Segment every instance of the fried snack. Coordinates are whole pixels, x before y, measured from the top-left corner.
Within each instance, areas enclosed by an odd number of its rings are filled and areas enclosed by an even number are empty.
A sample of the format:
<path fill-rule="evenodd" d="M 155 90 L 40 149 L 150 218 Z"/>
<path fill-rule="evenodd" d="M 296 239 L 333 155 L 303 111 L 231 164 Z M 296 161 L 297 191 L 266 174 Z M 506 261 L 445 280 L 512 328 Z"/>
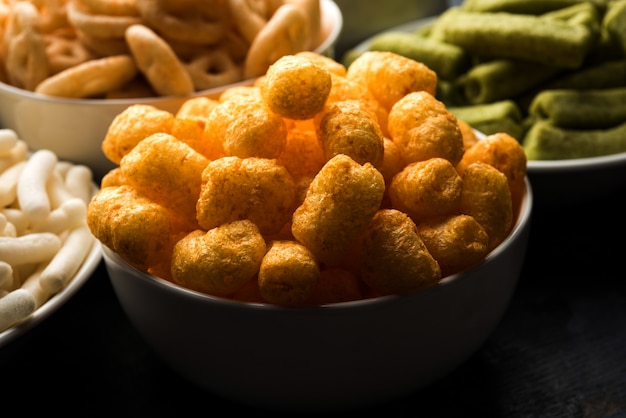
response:
<path fill-rule="evenodd" d="M 168 43 L 150 28 L 141 24 L 129 26 L 125 33 L 126 41 L 138 68 L 146 78 L 152 87 L 160 96 L 182 96 L 194 92 L 194 84 L 188 72 Z"/>
<path fill-rule="evenodd" d="M 224 156 L 222 148 L 213 142 L 206 134 L 206 125 L 207 119 L 198 117 L 175 117 L 172 124 L 171 131 L 171 135 L 184 142 L 192 148 L 210 160 L 213 160 Z"/>
<path fill-rule="evenodd" d="M 345 302 L 359 300 L 363 298 L 360 282 L 358 276 L 347 270 L 339 268 L 328 268 L 321 271 L 317 283 L 312 292 L 307 304 L 320 305 Z"/>
<path fill-rule="evenodd" d="M 263 258 L 258 274 L 258 284 L 260 293 L 265 300 L 276 305 L 291 306 L 302 306 L 311 296 L 320 276 L 319 266 L 312 253 L 303 245 L 295 241 L 272 241 L 268 246 L 267 252 Z"/>
<path fill-rule="evenodd" d="M 326 158 L 315 131 L 312 129 L 306 129 L 295 126 L 287 130 L 287 137 L 285 146 L 282 152 L 278 158 L 278 162 L 286 168 L 295 179 L 305 176 L 314 176 L 322 167 L 326 163 Z"/>
<path fill-rule="evenodd" d="M 329 57 L 316 52 L 310 51 L 301 51 L 294 54 L 294 55 L 306 58 L 318 66 L 325 69 L 330 73 L 341 77 L 345 77 L 347 73 L 347 68 L 342 64 Z"/>
<path fill-rule="evenodd" d="M 328 104 L 316 117 L 317 135 L 322 145 L 326 160 L 330 160 L 334 156 L 338 154 L 344 154 L 350 157 L 359 164 L 370 163 L 377 168 L 381 167 L 384 153 L 383 134 L 380 128 L 376 117 L 367 110 L 360 100 L 347 100 Z"/>
<path fill-rule="evenodd" d="M 120 186 L 127 183 L 122 172 L 119 166 L 112 169 L 103 176 L 100 182 L 100 187 L 102 188 L 109 187 L 113 187 Z"/>
<path fill-rule="evenodd" d="M 399 100 L 390 110 L 388 120 L 388 128 L 391 138 L 401 150 L 404 159 L 408 163 L 427 160 L 431 158 L 443 158 L 455 165 L 460 161 L 464 153 L 463 138 L 456 117 L 447 110 L 446 106 L 431 94 L 423 91 L 409 93 Z"/>
<path fill-rule="evenodd" d="M 72 67 L 88 61 L 94 58 L 93 54 L 75 37 L 69 37 L 52 34 L 44 34 L 45 50 L 49 65 L 50 76 Z"/>
<path fill-rule="evenodd" d="M 210 113 L 217 104 L 219 103 L 217 99 L 201 96 L 193 97 L 185 100 L 178 110 L 175 115 L 178 118 L 198 118 L 206 121 Z"/>
<path fill-rule="evenodd" d="M 248 220 L 238 220 L 218 226 L 207 231 L 197 230 L 191 232 L 176 243 L 172 252 L 171 275 L 173 282 L 184 287 L 214 296 L 226 297 L 230 296 L 255 277 L 261 265 L 262 260 L 266 252 L 266 244 L 261 234 L 255 224 Z"/>
<path fill-rule="evenodd" d="M 170 239 L 172 231 L 169 213 L 164 207 L 141 195 L 133 187 L 126 185 L 122 186 L 101 188 L 88 205 L 86 217 L 87 223 L 93 235 L 106 246 L 117 253 L 126 261 L 139 269 L 145 270 L 150 266 L 169 258 L 169 252 L 171 248 Z"/>
<path fill-rule="evenodd" d="M 387 188 L 395 175 L 402 171 L 402 170 L 406 165 L 402 154 L 399 147 L 390 138 L 384 138 L 383 145 L 384 143 L 384 150 L 383 163 L 379 170 L 384 177 Z"/>
<path fill-rule="evenodd" d="M 243 219 L 248 219 L 255 223 L 263 234 L 270 235 L 276 233 L 288 222 L 294 207 L 296 192 L 294 181 L 289 172 L 274 159 L 266 159 L 253 157 L 242 159 L 238 157 L 225 157 L 209 163 L 202 174 L 202 184 L 200 196 L 197 205 L 197 219 L 200 226 L 207 230 L 228 222 Z"/>
<path fill-rule="evenodd" d="M 241 65 L 235 61 L 228 51 L 222 48 L 206 48 L 205 50 L 197 51 L 188 62 L 184 63 L 185 68 L 191 77 L 195 90 L 201 90 L 210 89 L 234 83 L 243 79 L 243 70 Z"/>
<path fill-rule="evenodd" d="M 381 203 L 385 187 L 383 175 L 369 163 L 360 165 L 346 155 L 338 154 L 327 162 L 310 184 L 304 202 L 294 211 L 292 219 L 292 232 L 295 238 L 309 249 L 320 263 L 326 267 L 339 265 L 364 230 Z"/>
<path fill-rule="evenodd" d="M 361 276 L 364 282 L 370 287 L 382 295 L 393 294 L 404 294 L 434 286 L 441 278 L 441 271 L 437 262 L 429 252 L 417 231 L 415 223 L 403 212 L 393 209 L 381 209 L 376 213 L 367 227 L 363 240 Z"/>
<path fill-rule="evenodd" d="M 521 138 L 523 134 L 523 118 L 521 110 L 517 103 L 512 100 L 508 99 L 489 103 L 454 107 L 448 106 L 448 110 L 456 116 L 459 121 L 462 121 L 484 134 L 488 135 L 504 131 L 515 138 Z"/>
<path fill-rule="evenodd" d="M 255 96 L 237 96 L 219 103 L 210 114 L 207 122 L 206 133 L 210 140 L 221 146 L 225 155 L 243 158 L 251 157 L 270 158 L 277 158 L 285 147 L 287 132 L 284 120 L 270 109 L 262 100 Z"/>
<path fill-rule="evenodd" d="M 473 127 L 469 124 L 462 120 L 457 118 L 457 122 L 461 131 L 462 136 L 463 140 L 463 145 L 465 151 L 470 148 L 478 142 L 478 137 L 475 132 Z"/>
<path fill-rule="evenodd" d="M 513 207 L 518 208 L 524 192 L 525 186 L 525 179 L 527 167 L 527 158 L 525 150 L 522 146 L 516 139 L 505 133 L 497 133 L 488 136 L 477 142 L 475 146 L 466 151 L 456 168 L 462 176 L 465 169 L 471 164 L 475 162 L 483 162 L 493 166 L 503 173 L 504 173 L 507 179 L 513 201 Z"/>
<path fill-rule="evenodd" d="M 330 92 L 332 83 L 329 71 L 303 56 L 288 55 L 282 57 L 268 68 L 264 82 L 261 86 L 261 93 L 264 100 L 272 111 L 287 119 L 311 119 L 322 110 Z"/>
<path fill-rule="evenodd" d="M 394 104 L 408 93 L 415 91 L 425 91 L 435 96 L 437 81 L 437 74 L 422 63 L 413 60 L 391 52 L 381 51 L 366 51 L 352 62 L 348 68 L 346 77 L 366 86 L 386 110 L 390 111 Z"/>
<path fill-rule="evenodd" d="M 116 90 L 133 79 L 136 75 L 138 70 L 132 58 L 127 55 L 116 55 L 87 61 L 67 69 L 47 78 L 37 85 L 34 91 L 40 94 L 69 98 L 86 98 L 102 96 L 108 92 Z"/>
<path fill-rule="evenodd" d="M 460 205 L 460 212 L 473 217 L 483 228 L 489 237 L 489 241 L 487 250 L 491 251 L 505 239 L 511 229 L 513 220 L 513 206 L 511 194 L 506 176 L 496 168 L 486 163 L 477 162 L 469 165 L 462 173 L 463 187 Z"/>
<path fill-rule="evenodd" d="M 307 49 L 309 41 L 308 26 L 309 22 L 304 9 L 289 3 L 284 3 L 277 9 L 257 35 L 250 45 L 244 64 L 244 78 L 249 79 L 265 74 L 270 66 L 282 57 L 290 55 Z"/>
<path fill-rule="evenodd" d="M 66 8 L 67 18 L 69 22 L 76 30 L 91 38 L 102 39 L 123 39 L 126 29 L 135 24 L 142 24 L 141 18 L 136 14 L 121 15 L 121 14 L 114 15 L 108 14 L 95 13 L 89 10 L 81 1 L 72 0 L 67 2 Z"/>
<path fill-rule="evenodd" d="M 442 277 L 459 272 L 476 265 L 483 260 L 488 251 L 489 237 L 487 233 L 479 223 L 470 215 L 452 215 L 424 220 L 417 225 L 417 230 L 428 250 L 440 266 Z"/>
<path fill-rule="evenodd" d="M 521 14 L 465 11 L 457 8 L 453 13 L 442 15 L 438 24 L 443 32 L 445 41 L 463 48 L 471 54 L 487 57 L 499 57 L 534 62 L 560 68 L 576 68 L 580 66 L 594 43 L 594 39 L 588 27 L 582 24 L 576 24 L 556 19 L 548 19 L 537 16 Z"/>
<path fill-rule="evenodd" d="M 151 105 L 141 104 L 136 104 L 128 107 L 116 116 L 110 124 L 102 144 L 102 151 L 109 160 L 119 165 L 122 158 L 143 139 L 155 133 L 170 133 L 173 122 L 174 115 L 169 112 L 159 109 Z"/>
<path fill-rule="evenodd" d="M 195 151 L 188 145 L 168 133 L 156 133 L 139 142 L 131 151 L 122 158 L 120 166 L 123 175 L 127 183 L 134 187 L 137 191 L 170 210 L 182 219 L 195 225 L 196 206 L 200 193 L 202 178 L 202 173 L 209 161 L 206 157 Z"/>
<path fill-rule="evenodd" d="M 388 192 L 393 207 L 404 212 L 410 216 L 414 222 L 418 223 L 425 219 L 450 214 L 458 210 L 462 194 L 463 182 L 455 168 L 448 160 L 441 158 L 432 158 L 428 160 L 412 163 L 408 165 L 392 179 Z"/>

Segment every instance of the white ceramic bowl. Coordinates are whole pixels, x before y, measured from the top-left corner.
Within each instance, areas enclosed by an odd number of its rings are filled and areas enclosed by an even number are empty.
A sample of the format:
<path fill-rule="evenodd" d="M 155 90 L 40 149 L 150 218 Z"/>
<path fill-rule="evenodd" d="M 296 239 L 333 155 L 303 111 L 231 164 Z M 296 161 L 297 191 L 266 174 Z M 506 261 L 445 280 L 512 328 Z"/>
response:
<path fill-rule="evenodd" d="M 42 96 L 0 82 L 0 127 L 13 129 L 34 150 L 46 148 L 52 150 L 62 159 L 90 166 L 96 178 L 100 178 L 115 166 L 104 155 L 101 150 L 101 143 L 113 119 L 131 104 L 139 103 L 150 104 L 162 109 L 175 113 L 183 102 L 192 96 L 206 96 L 215 97 L 231 85 L 219 88 L 197 92 L 190 97 L 168 97 L 137 99 L 100 100 L 96 99 L 67 99 Z M 335 44 L 342 30 L 343 18 L 340 10 L 332 0 L 321 0 L 323 42 L 314 51 L 333 57 Z M 252 81 L 244 81 L 236 84 L 250 84 Z"/>
<path fill-rule="evenodd" d="M 507 308 L 519 276 L 526 251 L 533 198 L 529 181 L 518 220 L 507 239 L 489 254 L 482 264 L 465 272 L 447 277 L 434 287 L 411 295 L 381 297 L 365 300 L 312 307 L 290 308 L 228 300 L 191 291 L 142 272 L 130 266 L 107 247 L 103 248 L 104 261 L 115 292 L 127 316 L 148 344 L 173 370 L 211 392 L 236 401 L 264 408 L 297 411 L 330 411 L 372 405 L 415 391 L 448 374 L 472 355 L 491 334 Z"/>

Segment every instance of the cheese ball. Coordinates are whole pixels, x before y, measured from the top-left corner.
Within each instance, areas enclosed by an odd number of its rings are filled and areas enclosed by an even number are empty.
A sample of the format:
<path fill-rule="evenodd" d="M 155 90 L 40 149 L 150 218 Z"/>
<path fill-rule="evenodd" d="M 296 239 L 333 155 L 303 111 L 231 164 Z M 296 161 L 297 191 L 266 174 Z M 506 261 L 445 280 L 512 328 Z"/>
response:
<path fill-rule="evenodd" d="M 213 108 L 208 118 L 205 131 L 207 139 L 223 149 L 224 156 L 236 156 L 242 158 L 252 157 L 269 158 L 277 158 L 283 150 L 286 142 L 287 130 L 284 120 L 277 114 L 268 108 L 261 99 L 253 95 L 235 95 L 229 99 L 221 102 Z"/>
<path fill-rule="evenodd" d="M 172 229 L 170 216 L 164 207 L 140 194 L 128 185 L 101 188 L 88 205 L 86 219 L 88 225 L 93 235 L 104 245 L 108 247 L 130 264 L 141 270 L 145 270 L 150 266 L 158 263 L 165 258 L 169 258 L 170 240 Z"/>
<path fill-rule="evenodd" d="M 388 189 L 388 194 L 393 207 L 406 213 L 417 223 L 428 218 L 450 214 L 458 210 L 463 187 L 463 181 L 452 164 L 448 160 L 441 158 L 433 158 L 428 160 L 409 164 L 393 178 Z"/>
<path fill-rule="evenodd" d="M 116 116 L 109 126 L 101 147 L 104 154 L 110 161 L 119 164 L 123 156 L 129 152 L 143 139 L 155 133 L 170 133 L 174 117 L 172 113 L 162 110 L 150 105 L 142 104 L 136 104 L 130 106 Z"/>
<path fill-rule="evenodd" d="M 196 203 L 199 198 L 203 171 L 207 165 L 209 160 L 186 144 L 173 136 L 165 133 L 156 133 L 143 140 L 124 157 L 120 163 L 121 171 L 127 183 L 146 196 L 177 214 L 195 226 Z"/>
<path fill-rule="evenodd" d="M 226 297 L 230 296 L 255 277 L 258 272 L 267 248 L 264 239 L 255 224 L 247 220 L 241 220 L 223 224 L 208 231 L 196 230 L 185 236 L 174 245 L 171 264 L 171 276 L 174 283 L 187 288 L 215 296 Z"/>
<path fill-rule="evenodd" d="M 391 138 L 402 151 L 404 159 L 409 163 L 437 157 L 446 159 L 456 166 L 464 154 L 464 147 L 463 136 L 455 116 L 447 110 L 446 106 L 432 95 L 426 92 L 421 91 L 407 94 L 394 105 L 388 114 L 388 129 Z"/>
<path fill-rule="evenodd" d="M 302 128 L 297 124 L 288 129 L 286 143 L 282 152 L 278 158 L 278 162 L 286 168 L 295 179 L 304 176 L 314 176 L 326 162 L 326 157 L 314 129 L 308 129 Z"/>
<path fill-rule="evenodd" d="M 303 203 L 294 211 L 292 219 L 292 235 L 313 253 L 318 261 L 326 267 L 339 265 L 343 260 L 380 206 L 385 188 L 383 175 L 369 163 L 361 165 L 346 155 L 338 154 L 327 162 L 315 177 L 309 186 Z"/>
<path fill-rule="evenodd" d="M 322 110 L 330 92 L 332 83 L 329 71 L 319 66 L 304 56 L 292 55 L 286 55 L 277 60 L 267 71 L 264 83 L 260 86 L 262 97 L 272 111 L 288 119 L 310 119 Z"/>
<path fill-rule="evenodd" d="M 313 290 L 310 298 L 307 304 L 319 305 L 346 302 L 363 299 L 363 295 L 359 279 L 357 275 L 345 269 L 339 268 L 329 268 L 321 271 L 317 284 Z"/>
<path fill-rule="evenodd" d="M 196 206 L 198 223 L 203 229 L 208 230 L 225 223 L 237 220 L 248 219 L 255 223 L 262 233 L 270 235 L 279 232 L 284 224 L 288 222 L 295 206 L 296 192 L 296 187 L 293 179 L 289 172 L 274 159 L 225 157 L 209 163 L 202 173 L 202 183 L 200 195 Z"/>
<path fill-rule="evenodd" d="M 350 157 L 359 164 L 370 163 L 378 168 L 382 165 L 384 152 L 384 137 L 376 118 L 364 106 L 360 100 L 347 100 L 332 103 L 316 116 L 317 136 L 322 144 L 326 160 L 329 160 L 337 154 L 344 154 Z"/>
<path fill-rule="evenodd" d="M 320 274 L 319 267 L 312 253 L 303 245 L 295 241 L 273 241 L 269 244 L 267 252 L 263 258 L 258 275 L 258 281 L 259 291 L 264 300 L 274 304 L 286 306 L 302 306 L 311 296 L 312 292 L 316 285 Z"/>
<path fill-rule="evenodd" d="M 385 51 L 366 51 L 354 60 L 347 69 L 346 78 L 353 80 L 367 87 L 379 103 L 389 112 L 394 104 L 408 93 L 416 91 L 425 91 L 434 96 L 436 92 L 437 80 L 437 74 L 422 63 L 394 53 Z"/>
<path fill-rule="evenodd" d="M 429 252 L 417 231 L 415 223 L 403 212 L 393 209 L 381 209 L 374 215 L 365 232 L 363 240 L 361 276 L 363 281 L 374 290 L 382 295 L 393 294 L 404 294 L 427 288 L 436 284 L 441 279 L 441 271 L 437 262 Z"/>
<path fill-rule="evenodd" d="M 451 215 L 427 220 L 417 223 L 417 230 L 430 253 L 437 261 L 441 269 L 442 277 L 464 270 L 478 264 L 487 254 L 489 242 L 489 236 L 479 223 L 470 215 Z"/>
<path fill-rule="evenodd" d="M 487 233 L 489 237 L 488 251 L 492 250 L 504 240 L 512 227 L 513 217 L 512 199 L 506 176 L 494 167 L 488 164 L 479 162 L 471 164 L 462 172 L 463 187 L 460 204 L 460 212 L 474 217 Z"/>

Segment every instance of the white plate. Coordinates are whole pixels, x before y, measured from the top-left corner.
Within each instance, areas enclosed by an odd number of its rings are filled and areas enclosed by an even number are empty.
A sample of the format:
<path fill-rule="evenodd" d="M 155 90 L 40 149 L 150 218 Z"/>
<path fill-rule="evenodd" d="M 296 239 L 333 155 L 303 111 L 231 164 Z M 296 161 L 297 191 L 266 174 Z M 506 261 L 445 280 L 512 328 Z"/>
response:
<path fill-rule="evenodd" d="M 585 158 L 560 160 L 528 160 L 527 165 L 527 172 L 532 185 L 537 209 L 550 208 L 560 208 L 576 202 L 610 195 L 626 187 L 626 152 L 609 155 Z M 413 32 L 435 22 L 438 16 L 428 17 L 429 18 L 420 19 L 390 28 L 384 31 Z M 353 48 L 354 51 L 361 52 L 367 51 L 373 35 Z"/>

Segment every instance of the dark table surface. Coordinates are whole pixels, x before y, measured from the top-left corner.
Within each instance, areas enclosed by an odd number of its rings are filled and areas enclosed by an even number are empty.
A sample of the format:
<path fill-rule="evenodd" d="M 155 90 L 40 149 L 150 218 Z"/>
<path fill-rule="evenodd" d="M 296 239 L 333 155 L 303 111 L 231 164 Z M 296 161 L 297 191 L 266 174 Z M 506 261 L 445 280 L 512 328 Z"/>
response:
<path fill-rule="evenodd" d="M 625 188 L 610 196 L 553 209 L 537 209 L 533 212 L 530 240 L 523 271 L 509 308 L 491 336 L 473 356 L 452 373 L 428 387 L 384 405 L 353 412 L 388 416 L 465 417 L 626 417 L 626 276 L 624 272 L 626 225 L 622 200 Z M 91 278 L 72 300 L 27 334 L 0 349 L 0 397 L 6 407 L 11 405 L 30 416 L 39 413 L 90 416 L 184 416 L 197 413 L 221 415 L 227 413 L 260 414 L 264 412 L 220 398 L 197 387 L 172 372 L 151 350 L 132 327 L 117 301 L 102 263 Z"/>

